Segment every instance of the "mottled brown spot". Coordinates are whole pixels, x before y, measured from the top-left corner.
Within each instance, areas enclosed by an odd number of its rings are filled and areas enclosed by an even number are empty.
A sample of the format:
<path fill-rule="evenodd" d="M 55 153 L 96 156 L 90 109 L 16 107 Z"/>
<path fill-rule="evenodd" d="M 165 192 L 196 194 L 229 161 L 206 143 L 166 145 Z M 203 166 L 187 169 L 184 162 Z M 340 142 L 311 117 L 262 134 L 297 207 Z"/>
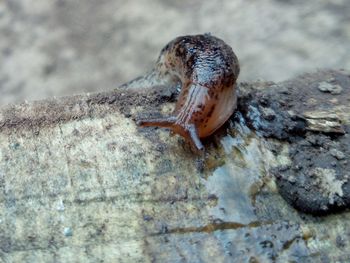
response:
<path fill-rule="evenodd" d="M 213 112 L 214 112 L 215 106 L 216 105 L 212 105 L 212 106 L 207 115 L 208 119 L 209 118 L 211 117 Z"/>
<path fill-rule="evenodd" d="M 177 46 L 175 51 L 175 55 L 180 58 L 183 59 L 185 58 L 185 51 L 184 47 L 180 46 Z"/>
<path fill-rule="evenodd" d="M 213 89 L 209 89 L 208 93 L 209 97 L 213 97 L 214 95 L 215 94 Z"/>
<path fill-rule="evenodd" d="M 200 110 L 204 110 L 205 106 L 204 104 L 199 104 L 198 107 Z"/>
<path fill-rule="evenodd" d="M 191 55 L 187 60 L 186 63 L 187 67 L 191 69 L 194 68 L 196 61 L 196 57 L 195 55 Z"/>

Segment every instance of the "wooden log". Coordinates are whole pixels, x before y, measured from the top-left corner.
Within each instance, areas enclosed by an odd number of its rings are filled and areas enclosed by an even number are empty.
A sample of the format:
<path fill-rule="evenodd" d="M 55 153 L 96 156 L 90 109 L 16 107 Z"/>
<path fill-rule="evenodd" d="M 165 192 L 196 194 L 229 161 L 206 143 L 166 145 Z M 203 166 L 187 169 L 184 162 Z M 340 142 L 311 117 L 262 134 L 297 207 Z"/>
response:
<path fill-rule="evenodd" d="M 169 136 L 169 131 L 153 128 L 140 129 L 136 125 L 134 119 L 149 114 L 170 114 L 177 94 L 162 87 L 136 92 L 120 90 L 97 94 L 91 94 L 5 106 L 0 111 L 0 259 L 4 262 L 265 262 L 350 261 L 349 212 L 332 213 L 349 207 L 348 161 L 349 157 L 350 91 L 350 74 L 344 71 L 322 71 L 277 84 L 269 82 L 240 83 L 239 109 L 223 128 L 205 141 L 206 152 L 203 156 L 193 153 L 185 141 L 177 136 Z M 325 90 L 323 82 L 342 87 L 340 93 L 334 94 Z M 307 212 L 316 213 L 323 211 L 330 215 L 321 217 L 302 214 L 292 206 Z M 317 157 L 329 153 L 334 163 L 325 157 L 323 167 Z M 299 155 L 309 159 L 310 168 L 303 160 L 295 159 Z M 298 178 L 302 178 L 309 190 L 302 188 Z M 320 172 L 308 176 L 307 169 Z"/>

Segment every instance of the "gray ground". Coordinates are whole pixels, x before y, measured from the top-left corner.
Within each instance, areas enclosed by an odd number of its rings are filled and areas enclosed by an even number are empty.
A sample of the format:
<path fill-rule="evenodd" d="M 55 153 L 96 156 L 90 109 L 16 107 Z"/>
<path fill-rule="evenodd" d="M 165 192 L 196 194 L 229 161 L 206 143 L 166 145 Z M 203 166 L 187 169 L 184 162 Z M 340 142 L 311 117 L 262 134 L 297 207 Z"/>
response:
<path fill-rule="evenodd" d="M 232 46 L 240 59 L 242 66 L 240 80 L 252 80 L 260 78 L 268 80 L 282 80 L 306 71 L 312 71 L 318 68 L 350 68 L 350 54 L 347 50 L 350 38 L 350 2 L 346 0 L 329 1 L 325 0 L 304 1 L 272 0 L 236 0 L 206 1 L 194 0 L 190 2 L 182 0 L 178 1 L 106 0 L 85 1 L 45 0 L 32 1 L 22 0 L 0 0 L 0 105 L 27 100 L 97 91 L 110 90 L 150 69 L 160 50 L 168 41 L 178 35 L 210 32 L 222 38 Z"/>

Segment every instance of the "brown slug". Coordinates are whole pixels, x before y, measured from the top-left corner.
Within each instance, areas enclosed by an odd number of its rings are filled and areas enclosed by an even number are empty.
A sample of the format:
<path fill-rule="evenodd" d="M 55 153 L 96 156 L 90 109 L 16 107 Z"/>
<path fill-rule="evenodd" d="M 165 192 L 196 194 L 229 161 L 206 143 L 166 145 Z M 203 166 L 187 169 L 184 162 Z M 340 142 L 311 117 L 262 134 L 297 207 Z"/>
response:
<path fill-rule="evenodd" d="M 209 136 L 225 123 L 229 117 L 233 114 L 237 104 L 236 87 L 236 80 L 239 74 L 240 69 L 238 60 L 231 48 L 222 40 L 209 34 L 202 35 L 194 35 L 178 37 L 167 44 L 162 50 L 153 71 L 146 79 L 158 79 L 158 82 L 162 79 L 177 81 L 181 82 L 181 90 L 174 111 L 171 116 L 167 117 L 152 119 L 152 118 L 138 120 L 137 124 L 141 126 L 155 126 L 169 128 L 175 133 L 179 134 L 187 140 L 198 150 L 203 150 L 204 147 L 200 139 Z"/>

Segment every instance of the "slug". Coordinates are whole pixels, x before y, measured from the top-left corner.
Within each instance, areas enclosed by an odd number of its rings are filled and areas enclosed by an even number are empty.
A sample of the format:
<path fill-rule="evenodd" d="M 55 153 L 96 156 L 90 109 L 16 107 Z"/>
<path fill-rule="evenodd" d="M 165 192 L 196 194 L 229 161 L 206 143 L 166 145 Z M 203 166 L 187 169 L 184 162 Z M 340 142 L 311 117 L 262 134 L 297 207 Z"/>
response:
<path fill-rule="evenodd" d="M 173 83 L 180 81 L 181 85 L 181 90 L 174 110 L 171 116 L 155 119 L 149 118 L 137 120 L 137 124 L 141 126 L 157 126 L 171 129 L 173 132 L 182 136 L 198 151 L 202 151 L 204 147 L 200 139 L 208 136 L 214 133 L 218 128 L 222 126 L 233 113 L 236 108 L 237 103 L 236 86 L 236 81 L 240 71 L 239 62 L 231 47 L 222 40 L 209 34 L 202 35 L 191 35 L 178 37 L 167 44 L 162 50 L 153 71 L 143 80 L 152 85 L 156 82 Z"/>

